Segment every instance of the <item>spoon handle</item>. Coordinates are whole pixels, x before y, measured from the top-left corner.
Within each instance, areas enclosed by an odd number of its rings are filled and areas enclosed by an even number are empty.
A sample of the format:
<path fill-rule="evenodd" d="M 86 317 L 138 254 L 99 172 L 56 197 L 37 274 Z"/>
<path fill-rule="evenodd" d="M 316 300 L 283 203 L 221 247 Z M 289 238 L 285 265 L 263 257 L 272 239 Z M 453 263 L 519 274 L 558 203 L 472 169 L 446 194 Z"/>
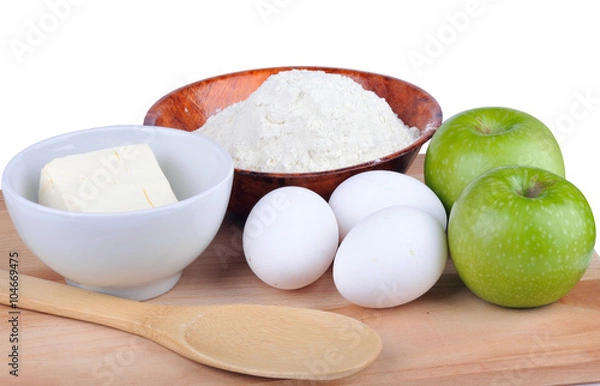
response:
<path fill-rule="evenodd" d="M 22 274 L 12 274 L 5 270 L 0 270 L 0 303 L 15 308 L 27 309 L 49 314 L 95 323 L 119 329 L 125 331 L 137 333 L 149 312 L 156 308 L 154 305 L 117 298 L 59 283 L 33 277 Z"/>

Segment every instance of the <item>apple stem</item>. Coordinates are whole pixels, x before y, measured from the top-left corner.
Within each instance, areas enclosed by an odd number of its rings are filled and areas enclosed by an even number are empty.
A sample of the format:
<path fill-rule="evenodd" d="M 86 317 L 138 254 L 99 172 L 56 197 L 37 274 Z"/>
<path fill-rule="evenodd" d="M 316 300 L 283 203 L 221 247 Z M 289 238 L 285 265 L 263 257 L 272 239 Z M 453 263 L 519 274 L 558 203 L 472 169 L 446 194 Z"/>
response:
<path fill-rule="evenodd" d="M 531 198 L 535 198 L 539 196 L 539 195 L 545 188 L 544 184 L 538 183 L 537 182 L 532 186 L 528 187 L 527 191 L 525 193 L 525 197 Z"/>
<path fill-rule="evenodd" d="M 536 175 L 531 178 L 525 191 L 520 192 L 524 197 L 531 198 L 536 198 L 550 186 L 554 182 L 550 181 L 539 181 Z"/>
<path fill-rule="evenodd" d="M 513 129 L 515 125 L 507 125 L 492 121 L 483 119 L 479 119 L 474 126 L 476 130 L 483 134 L 488 135 L 504 133 Z"/>
<path fill-rule="evenodd" d="M 476 126 L 475 128 L 479 131 L 484 134 L 491 134 L 492 131 L 491 130 L 489 127 L 481 125 L 482 126 Z"/>

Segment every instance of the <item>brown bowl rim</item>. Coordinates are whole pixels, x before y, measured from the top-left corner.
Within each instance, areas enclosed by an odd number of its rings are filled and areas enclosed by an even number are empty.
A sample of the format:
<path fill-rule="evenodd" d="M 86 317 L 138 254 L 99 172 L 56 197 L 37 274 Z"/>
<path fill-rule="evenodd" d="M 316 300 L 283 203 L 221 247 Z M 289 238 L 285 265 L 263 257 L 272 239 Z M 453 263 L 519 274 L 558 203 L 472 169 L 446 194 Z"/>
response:
<path fill-rule="evenodd" d="M 200 83 L 211 82 L 257 71 L 267 71 L 273 74 L 285 71 L 298 70 L 323 71 L 329 73 L 357 73 L 365 75 L 373 75 L 402 83 L 422 93 L 438 106 L 438 112 L 424 129 L 419 128 L 420 134 L 416 141 L 406 147 L 395 152 L 376 159 L 340 168 L 311 172 L 264 172 L 247 169 L 234 168 L 235 173 L 252 177 L 259 177 L 266 176 L 278 179 L 300 179 L 314 177 L 322 177 L 327 175 L 349 173 L 374 167 L 380 164 L 388 162 L 419 149 L 431 138 L 442 123 L 442 112 L 441 107 L 435 98 L 429 93 L 417 85 L 399 78 L 379 73 L 340 67 L 318 66 L 306 66 L 278 66 L 248 69 L 221 74 L 192 82 L 177 88 L 162 96 L 149 108 L 144 119 L 144 124 L 153 125 L 153 110 L 165 99 L 178 92 Z"/>

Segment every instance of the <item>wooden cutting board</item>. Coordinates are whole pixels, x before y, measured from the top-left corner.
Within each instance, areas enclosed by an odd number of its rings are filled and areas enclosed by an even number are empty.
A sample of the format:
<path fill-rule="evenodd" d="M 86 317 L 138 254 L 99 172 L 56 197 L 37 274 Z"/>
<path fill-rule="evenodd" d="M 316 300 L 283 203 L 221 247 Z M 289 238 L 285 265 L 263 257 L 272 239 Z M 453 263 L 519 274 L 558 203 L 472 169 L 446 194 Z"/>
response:
<path fill-rule="evenodd" d="M 315 283 L 301 290 L 283 291 L 269 287 L 256 278 L 246 264 L 241 247 L 242 218 L 228 214 L 218 235 L 209 248 L 187 269 L 174 289 L 150 302 L 183 305 L 197 305 L 221 303 L 254 303 L 299 306 L 333 311 L 362 320 L 380 333 L 383 341 L 383 351 L 375 363 L 356 375 L 329 383 L 335 385 L 403 384 L 518 385 L 587 383 L 600 380 L 600 259 L 596 254 L 582 281 L 563 299 L 549 306 L 527 310 L 512 310 L 491 305 L 477 298 L 463 285 L 450 264 L 436 286 L 422 297 L 408 304 L 391 309 L 373 310 L 351 305 L 336 292 L 330 271 Z M 225 372 L 194 363 L 150 341 L 102 326 L 21 310 L 19 316 L 18 379 L 9 375 L 8 357 L 11 353 L 9 307 L 0 306 L 0 352 L 3 359 L 0 368 L 0 384 L 63 385 L 148 385 L 246 384 L 303 385 L 311 382 L 263 379 Z M 6 211 L 4 201 L 0 196 L 0 250 L 2 269 L 8 269 L 10 254 L 18 253 L 19 272 L 59 282 L 63 279 L 44 265 L 26 248 L 15 231 Z M 422 154 L 407 173 L 422 179 L 423 158 Z"/>

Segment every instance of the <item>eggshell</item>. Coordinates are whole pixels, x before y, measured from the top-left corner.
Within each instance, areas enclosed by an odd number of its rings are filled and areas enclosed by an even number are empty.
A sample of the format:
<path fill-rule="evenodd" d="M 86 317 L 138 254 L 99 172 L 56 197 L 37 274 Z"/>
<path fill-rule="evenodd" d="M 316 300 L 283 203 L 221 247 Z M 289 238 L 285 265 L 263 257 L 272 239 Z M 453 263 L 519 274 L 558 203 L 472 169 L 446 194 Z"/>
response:
<path fill-rule="evenodd" d="M 338 244 L 338 231 L 336 218 L 328 204 L 322 197 L 310 190 L 302 187 L 288 186 L 271 191 L 258 201 L 249 214 L 243 230 L 243 248 L 246 259 L 251 269 L 263 282 L 280 289 L 297 289 L 308 285 L 317 280 L 329 267 L 335 255 Z"/>
<path fill-rule="evenodd" d="M 439 280 L 447 261 L 447 245 L 445 231 L 438 221 L 429 214 L 419 209 L 405 206 L 394 206 L 379 210 L 358 223 L 348 234 L 339 247 L 333 265 L 333 275 L 335 286 L 344 298 L 351 302 L 364 307 L 375 308 L 393 307 L 413 301 L 427 292 Z"/>
<path fill-rule="evenodd" d="M 434 192 L 426 185 L 416 178 L 397 172 L 382 170 L 375 170 L 361 173 L 353 176 L 342 182 L 334 191 L 329 199 L 329 203 L 337 218 L 341 241 L 353 227 L 360 221 L 376 211 L 390 206 L 403 205 L 414 207 L 425 211 L 433 216 L 445 230 L 447 223 L 447 215 L 442 203 Z"/>

